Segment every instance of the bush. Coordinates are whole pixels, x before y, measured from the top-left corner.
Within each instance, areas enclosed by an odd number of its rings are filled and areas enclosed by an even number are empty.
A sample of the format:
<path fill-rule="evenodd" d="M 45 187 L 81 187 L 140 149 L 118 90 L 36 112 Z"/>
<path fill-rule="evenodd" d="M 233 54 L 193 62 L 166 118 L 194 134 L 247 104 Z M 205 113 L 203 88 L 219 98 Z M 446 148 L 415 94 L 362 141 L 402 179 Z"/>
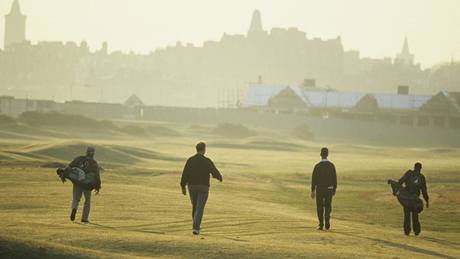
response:
<path fill-rule="evenodd" d="M 124 126 L 119 128 L 119 131 L 130 135 L 143 136 L 147 135 L 147 132 L 145 128 L 139 126 L 131 125 L 127 125 L 129 126 Z"/>
<path fill-rule="evenodd" d="M 161 126 L 148 126 L 146 129 L 147 131 L 153 135 L 164 136 L 168 136 L 172 137 L 176 136 L 180 136 L 180 133 L 173 129 L 167 127 Z"/>
<path fill-rule="evenodd" d="M 225 123 L 220 123 L 222 124 L 218 124 L 218 125 L 213 131 L 214 134 L 226 137 L 235 138 L 242 138 L 254 136 L 257 134 L 254 131 L 243 125 L 239 124 Z"/>
<path fill-rule="evenodd" d="M 0 115 L 0 126 L 5 125 L 9 125 L 16 124 L 16 120 L 12 117 L 11 117 L 4 115 Z"/>
<path fill-rule="evenodd" d="M 304 140 L 312 140 L 314 139 L 314 135 L 311 130 L 309 126 L 307 124 L 303 124 L 293 129 L 293 135 L 298 138 Z"/>
<path fill-rule="evenodd" d="M 31 126 L 41 126 L 64 127 L 78 128 L 97 129 L 111 129 L 115 127 L 111 121 L 101 120 L 103 121 L 96 120 L 80 115 L 69 114 L 65 114 L 54 112 L 24 112 L 19 116 L 18 120 L 22 122 Z"/>

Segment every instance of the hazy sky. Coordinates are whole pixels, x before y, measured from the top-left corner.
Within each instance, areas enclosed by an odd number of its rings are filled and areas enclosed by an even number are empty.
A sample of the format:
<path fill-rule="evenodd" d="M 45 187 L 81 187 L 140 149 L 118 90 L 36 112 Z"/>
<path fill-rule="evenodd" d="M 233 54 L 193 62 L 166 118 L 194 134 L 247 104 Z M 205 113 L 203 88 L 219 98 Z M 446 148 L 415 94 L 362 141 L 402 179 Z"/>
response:
<path fill-rule="evenodd" d="M 361 55 L 378 58 L 389 56 L 393 57 L 401 49 L 404 37 L 408 36 L 410 48 L 415 55 L 416 61 L 426 67 L 444 61 L 450 61 L 451 56 L 460 61 L 460 0 L 281 0 L 108 0 L 20 0 L 22 10 L 27 16 L 27 38 L 33 42 L 45 40 L 77 41 L 86 40 L 92 49 L 99 48 L 102 41 L 108 41 L 110 50 L 132 50 L 136 52 L 147 53 L 157 48 L 173 44 L 177 41 L 188 42 L 200 45 L 207 40 L 219 40 L 223 33 L 238 34 L 245 33 L 249 26 L 252 10 L 257 9 L 261 10 L 264 29 L 275 27 L 290 27 L 294 26 L 307 33 L 307 37 L 335 38 L 340 35 L 345 48 L 361 50 Z M 0 14 L 9 12 L 12 0 L 0 0 Z M 3 44 L 4 28 L 4 19 L 0 20 L 0 40 Z"/>

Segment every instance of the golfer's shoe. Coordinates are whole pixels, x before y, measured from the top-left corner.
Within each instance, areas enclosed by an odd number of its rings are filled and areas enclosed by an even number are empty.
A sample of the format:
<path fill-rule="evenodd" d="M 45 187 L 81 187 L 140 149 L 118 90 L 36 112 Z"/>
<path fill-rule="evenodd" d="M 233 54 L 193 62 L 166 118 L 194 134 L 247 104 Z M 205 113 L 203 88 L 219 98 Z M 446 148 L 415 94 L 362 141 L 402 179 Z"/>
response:
<path fill-rule="evenodd" d="M 328 230 L 330 229 L 330 224 L 325 224 L 325 229 Z"/>
<path fill-rule="evenodd" d="M 195 229 L 192 231 L 193 235 L 199 235 L 200 233 L 200 231 Z"/>
<path fill-rule="evenodd" d="M 317 230 L 323 230 L 323 226 L 319 226 L 318 225 Z"/>
<path fill-rule="evenodd" d="M 90 222 L 87 220 L 83 220 L 82 218 L 81 223 L 83 224 L 87 224 Z"/>
<path fill-rule="evenodd" d="M 75 220 L 75 216 L 76 216 L 77 209 L 72 209 L 70 216 L 70 220 L 73 221 Z"/>

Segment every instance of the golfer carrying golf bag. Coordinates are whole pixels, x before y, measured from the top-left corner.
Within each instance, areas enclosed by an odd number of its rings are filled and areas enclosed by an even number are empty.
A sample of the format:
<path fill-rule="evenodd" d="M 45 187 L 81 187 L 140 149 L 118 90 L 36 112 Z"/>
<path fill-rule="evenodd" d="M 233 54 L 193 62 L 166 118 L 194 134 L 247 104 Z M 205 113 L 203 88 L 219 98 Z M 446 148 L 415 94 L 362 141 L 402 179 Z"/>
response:
<path fill-rule="evenodd" d="M 429 198 L 427 190 L 426 181 L 424 176 L 421 172 L 422 168 L 422 164 L 418 162 L 414 164 L 414 169 L 408 171 L 403 175 L 399 181 L 399 184 L 404 185 L 404 187 L 408 192 L 417 196 L 420 196 L 420 192 L 421 192 L 426 203 L 426 208 L 429 208 Z M 419 219 L 419 210 L 413 209 L 415 208 L 404 207 L 404 231 L 405 235 L 409 235 L 411 231 L 411 221 L 415 236 L 419 235 L 421 231 L 421 227 Z"/>
<path fill-rule="evenodd" d="M 89 214 L 90 212 L 91 192 L 94 188 L 96 194 L 98 194 L 101 187 L 100 168 L 97 162 L 94 158 L 95 151 L 94 147 L 87 147 L 86 155 L 77 157 L 65 168 L 58 168 L 57 173 L 64 183 L 68 178 L 73 184 L 73 193 L 72 208 L 70 217 L 70 221 L 74 221 L 80 200 L 83 194 L 85 199 L 81 221 L 83 223 L 88 223 Z"/>

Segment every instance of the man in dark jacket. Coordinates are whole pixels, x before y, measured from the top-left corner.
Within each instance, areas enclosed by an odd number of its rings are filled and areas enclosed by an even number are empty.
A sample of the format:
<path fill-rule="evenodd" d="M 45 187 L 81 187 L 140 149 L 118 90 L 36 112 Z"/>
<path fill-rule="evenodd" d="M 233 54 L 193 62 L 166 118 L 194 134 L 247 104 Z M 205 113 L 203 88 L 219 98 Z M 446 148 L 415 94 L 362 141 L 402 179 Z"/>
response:
<path fill-rule="evenodd" d="M 311 190 L 311 197 L 313 200 L 316 196 L 317 214 L 319 222 L 318 230 L 323 230 L 324 226 L 326 230 L 330 229 L 330 215 L 332 208 L 332 198 L 335 194 L 337 186 L 337 182 L 336 171 L 334 164 L 327 159 L 328 155 L 328 148 L 322 148 L 320 153 L 321 161 L 315 165 L 312 175 Z"/>
<path fill-rule="evenodd" d="M 193 235 L 198 235 L 200 232 L 200 226 L 204 211 L 204 208 L 208 198 L 210 183 L 210 175 L 222 182 L 223 179 L 221 174 L 210 159 L 204 156 L 206 149 L 205 143 L 201 142 L 196 145 L 196 154 L 188 159 L 185 165 L 181 179 L 181 186 L 183 195 L 187 195 L 186 186 L 188 185 L 190 199 L 192 204 Z"/>
<path fill-rule="evenodd" d="M 427 190 L 426 181 L 424 176 L 421 172 L 422 168 L 422 164 L 418 162 L 414 164 L 414 170 L 410 170 L 405 173 L 399 181 L 399 184 L 404 185 L 404 188 L 410 193 L 420 196 L 420 192 L 421 192 L 426 203 L 426 208 L 429 208 L 429 198 Z M 419 235 L 421 231 L 421 226 L 419 220 L 419 212 L 412 208 L 404 207 L 404 234 L 409 235 L 411 231 L 411 217 L 412 219 L 412 224 L 415 235 Z"/>
<path fill-rule="evenodd" d="M 96 175 L 96 182 L 94 188 L 97 195 L 101 187 L 100 168 L 97 162 L 94 158 L 95 151 L 94 147 L 87 147 L 86 156 L 80 156 L 75 159 L 67 166 L 71 168 L 76 167 L 81 169 L 87 174 L 91 173 Z M 84 223 L 88 223 L 89 213 L 90 213 L 91 193 L 91 189 L 86 189 L 73 182 L 73 192 L 72 209 L 70 217 L 70 221 L 74 221 L 80 200 L 81 200 L 82 194 L 84 195 L 85 199 L 81 222 Z"/>

